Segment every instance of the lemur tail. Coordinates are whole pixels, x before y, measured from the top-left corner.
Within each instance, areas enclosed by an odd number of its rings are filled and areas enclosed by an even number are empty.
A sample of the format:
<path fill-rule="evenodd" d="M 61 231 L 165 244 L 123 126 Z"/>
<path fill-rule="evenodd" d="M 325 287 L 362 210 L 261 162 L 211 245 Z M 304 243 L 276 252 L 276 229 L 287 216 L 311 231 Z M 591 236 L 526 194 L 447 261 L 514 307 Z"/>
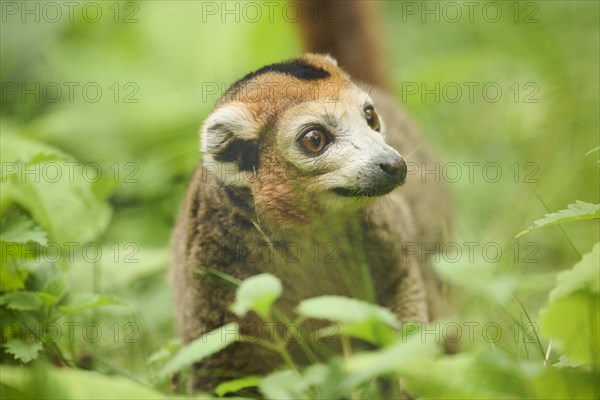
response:
<path fill-rule="evenodd" d="M 385 71 L 381 35 L 378 29 L 380 18 L 378 14 L 377 1 L 345 1 L 295 0 L 302 12 L 300 19 L 300 30 L 306 51 L 310 52 L 331 54 L 338 61 L 339 65 L 355 79 L 362 82 L 382 87 L 388 87 L 388 77 Z"/>

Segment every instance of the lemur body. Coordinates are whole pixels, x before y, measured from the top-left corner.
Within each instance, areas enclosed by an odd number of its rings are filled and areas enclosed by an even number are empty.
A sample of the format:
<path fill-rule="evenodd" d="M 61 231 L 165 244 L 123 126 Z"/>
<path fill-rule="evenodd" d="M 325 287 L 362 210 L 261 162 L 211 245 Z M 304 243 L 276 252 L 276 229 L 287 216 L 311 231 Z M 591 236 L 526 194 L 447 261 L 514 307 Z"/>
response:
<path fill-rule="evenodd" d="M 233 302 L 235 287 L 220 277 L 222 273 L 242 279 L 267 271 L 281 279 L 285 290 L 277 306 L 289 314 L 300 300 L 321 295 L 341 295 L 371 300 L 391 309 L 402 320 L 428 321 L 434 317 L 439 303 L 437 282 L 421 254 L 406 249 L 430 248 L 441 241 L 449 214 L 448 197 L 445 186 L 407 178 L 406 162 L 401 154 L 421 167 L 435 161 L 395 102 L 381 90 L 356 83 L 328 56 L 308 54 L 301 58 L 265 67 L 241 79 L 224 95 L 204 124 L 201 133 L 203 160 L 192 180 L 173 238 L 172 278 L 174 282 L 179 329 L 185 342 L 190 341 L 204 333 L 237 318 L 227 309 Z M 236 343 L 196 366 L 194 389 L 211 389 L 229 373 L 264 373 L 276 367 L 280 361 L 274 353 L 250 343 Z M 242 329 L 257 320 L 250 316 L 241 321 Z"/>

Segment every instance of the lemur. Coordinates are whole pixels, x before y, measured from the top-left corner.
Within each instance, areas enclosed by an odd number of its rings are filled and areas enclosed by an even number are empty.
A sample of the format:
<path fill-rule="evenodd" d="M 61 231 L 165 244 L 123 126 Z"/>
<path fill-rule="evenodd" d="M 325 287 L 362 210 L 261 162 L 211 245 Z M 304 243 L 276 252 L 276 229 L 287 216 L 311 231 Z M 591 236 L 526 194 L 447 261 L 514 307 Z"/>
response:
<path fill-rule="evenodd" d="M 171 278 L 174 284 L 178 329 L 185 343 L 230 321 L 239 321 L 242 331 L 258 319 L 252 314 L 240 320 L 229 309 L 234 299 L 236 286 L 223 277 L 230 276 L 241 280 L 268 271 L 283 282 L 283 294 L 275 305 L 290 316 L 300 300 L 321 295 L 341 295 L 369 300 L 391 309 L 400 321 L 413 320 L 426 322 L 435 318 L 441 305 L 439 283 L 421 250 L 433 248 L 443 240 L 450 222 L 450 198 L 447 187 L 432 180 L 426 182 L 408 174 L 407 162 L 432 170 L 436 157 L 422 141 L 403 110 L 385 90 L 389 80 L 383 67 L 381 45 L 375 27 L 377 17 L 372 2 L 345 2 L 336 9 L 335 20 L 326 21 L 309 12 L 323 3 L 298 1 L 303 13 L 300 26 L 308 53 L 299 58 L 265 66 L 238 80 L 223 96 L 203 124 L 200 132 L 202 161 L 193 176 L 172 239 Z M 278 354 L 253 343 L 236 343 L 195 365 L 190 390 L 211 390 L 222 380 L 245 374 L 265 374 L 281 364 Z"/>

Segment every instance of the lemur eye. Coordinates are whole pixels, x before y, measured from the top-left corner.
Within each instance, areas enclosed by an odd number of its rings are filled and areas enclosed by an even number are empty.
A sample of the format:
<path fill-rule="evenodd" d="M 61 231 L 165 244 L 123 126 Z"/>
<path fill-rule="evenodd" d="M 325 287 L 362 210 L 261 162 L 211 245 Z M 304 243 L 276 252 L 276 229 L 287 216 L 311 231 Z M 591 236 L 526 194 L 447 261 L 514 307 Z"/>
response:
<path fill-rule="evenodd" d="M 322 151 L 326 145 L 330 142 L 326 134 L 322 130 L 316 129 L 311 129 L 304 134 L 300 137 L 299 142 L 304 149 L 312 153 L 318 153 Z"/>
<path fill-rule="evenodd" d="M 364 110 L 364 112 L 365 118 L 369 126 L 374 130 L 379 132 L 380 130 L 380 123 L 378 115 L 375 111 L 373 107 L 374 106 L 367 106 Z"/>

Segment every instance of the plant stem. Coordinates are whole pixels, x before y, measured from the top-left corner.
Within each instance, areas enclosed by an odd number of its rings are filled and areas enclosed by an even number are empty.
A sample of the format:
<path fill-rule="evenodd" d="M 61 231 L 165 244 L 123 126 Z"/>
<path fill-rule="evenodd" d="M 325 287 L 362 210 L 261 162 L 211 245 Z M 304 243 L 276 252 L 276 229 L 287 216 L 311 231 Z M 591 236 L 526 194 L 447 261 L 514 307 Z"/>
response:
<path fill-rule="evenodd" d="M 350 343 L 348 336 L 344 335 L 340 335 L 342 348 L 343 354 L 345 359 L 347 359 L 352 355 L 352 351 Z"/>

